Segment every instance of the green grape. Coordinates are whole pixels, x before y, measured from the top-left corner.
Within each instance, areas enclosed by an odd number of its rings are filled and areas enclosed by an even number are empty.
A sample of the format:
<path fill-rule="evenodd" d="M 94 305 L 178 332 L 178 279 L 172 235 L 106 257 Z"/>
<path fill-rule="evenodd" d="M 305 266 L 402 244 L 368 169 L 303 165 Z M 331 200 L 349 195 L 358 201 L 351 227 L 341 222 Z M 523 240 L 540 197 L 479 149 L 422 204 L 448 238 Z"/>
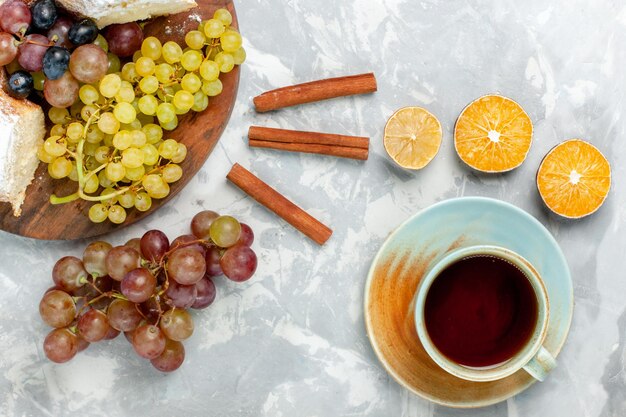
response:
<path fill-rule="evenodd" d="M 86 105 L 82 107 L 81 112 L 81 117 L 84 121 L 88 121 L 89 119 L 98 109 L 95 105 L 91 104 L 90 105 Z"/>
<path fill-rule="evenodd" d="M 205 32 L 205 29 L 204 29 L 207 22 L 208 21 L 204 20 L 199 23 L 198 28 L 197 30 L 203 33 Z"/>
<path fill-rule="evenodd" d="M 106 175 L 105 170 L 103 170 L 97 173 L 99 183 L 102 187 L 107 188 L 111 187 L 115 184 L 114 183 L 110 181 Z"/>
<path fill-rule="evenodd" d="M 181 178 L 183 173 L 182 169 L 179 165 L 173 164 L 169 164 L 163 167 L 162 174 L 162 178 L 168 183 L 172 183 L 177 181 Z"/>
<path fill-rule="evenodd" d="M 121 102 L 116 105 L 114 109 L 113 113 L 118 120 L 122 123 L 128 124 L 132 122 L 136 119 L 136 111 L 134 107 L 129 103 Z"/>
<path fill-rule="evenodd" d="M 146 115 L 155 115 L 159 104 L 157 99 L 152 95 L 148 94 L 141 97 L 138 101 L 138 105 L 140 112 Z"/>
<path fill-rule="evenodd" d="M 187 147 L 183 144 L 178 142 L 176 152 L 172 158 L 171 157 L 171 161 L 177 164 L 181 163 L 186 158 L 187 152 Z"/>
<path fill-rule="evenodd" d="M 184 90 L 180 90 L 174 95 L 173 102 L 174 106 L 183 111 L 183 114 L 189 111 L 194 104 L 194 95 L 189 92 Z"/>
<path fill-rule="evenodd" d="M 138 77 L 134 62 L 131 62 L 127 63 L 122 67 L 121 74 L 122 79 L 126 81 L 131 82 L 135 81 Z"/>
<path fill-rule="evenodd" d="M 175 155 L 177 151 L 178 147 L 178 143 L 173 139 L 167 139 L 159 146 L 158 151 L 161 157 L 168 159 L 172 159 Z"/>
<path fill-rule="evenodd" d="M 79 90 L 79 97 L 82 102 L 87 105 L 90 105 L 96 102 L 99 98 L 99 93 L 97 89 L 91 85 L 87 84 L 82 86 Z"/>
<path fill-rule="evenodd" d="M 71 162 L 67 159 L 63 157 L 56 157 L 52 162 L 48 164 L 48 172 L 50 176 L 54 179 L 59 179 L 67 177 L 70 173 L 72 168 Z"/>
<path fill-rule="evenodd" d="M 215 57 L 215 61 L 218 65 L 222 73 L 227 73 L 231 71 L 234 67 L 234 60 L 233 55 L 226 52 L 219 52 Z"/>
<path fill-rule="evenodd" d="M 141 179 L 145 174 L 145 168 L 142 164 L 142 166 L 135 168 L 126 168 L 126 178 L 127 178 L 132 181 L 137 181 Z"/>
<path fill-rule="evenodd" d="M 147 144 L 141 147 L 141 149 L 144 155 L 144 164 L 149 165 L 155 165 L 158 161 L 159 156 L 159 152 L 155 146 L 151 144 Z"/>
<path fill-rule="evenodd" d="M 65 143 L 60 136 L 51 136 L 45 140 L 44 144 L 44 148 L 45 152 L 52 156 L 57 157 L 64 155 L 66 152 L 66 147 Z"/>
<path fill-rule="evenodd" d="M 99 168 L 100 164 L 95 160 L 95 156 L 87 156 L 87 157 L 84 158 L 84 168 L 85 168 L 87 172 L 92 171 L 98 168 Z M 95 150 L 97 151 L 97 146 Z M 95 155 L 95 151 L 94 150 L 94 155 Z"/>
<path fill-rule="evenodd" d="M 224 26 L 230 26 L 232 22 L 232 17 L 231 13 L 227 10 L 223 8 L 220 8 L 215 11 L 213 18 L 218 20 L 222 22 Z"/>
<path fill-rule="evenodd" d="M 122 81 L 119 75 L 115 74 L 109 74 L 104 76 L 100 82 L 99 91 L 101 95 L 107 98 L 111 98 L 115 96 L 119 91 L 121 87 Z"/>
<path fill-rule="evenodd" d="M 108 215 L 108 211 L 107 207 L 103 204 L 98 203 L 91 206 L 89 210 L 89 219 L 94 223 L 100 223 L 107 219 Z"/>
<path fill-rule="evenodd" d="M 121 130 L 115 134 L 113 138 L 113 146 L 118 149 L 122 151 L 132 146 L 132 136 L 130 131 L 126 130 Z"/>
<path fill-rule="evenodd" d="M 72 168 L 68 176 L 69 179 L 75 182 L 79 181 L 78 180 L 78 176 L 77 167 L 75 162 L 72 162 Z"/>
<path fill-rule="evenodd" d="M 120 123 L 114 115 L 110 112 L 106 112 L 101 114 L 99 119 L 97 125 L 100 130 L 106 134 L 114 134 L 118 132 L 120 128 Z"/>
<path fill-rule="evenodd" d="M 225 26 L 223 22 L 218 19 L 214 18 L 206 21 L 203 28 L 204 30 L 204 34 L 209 38 L 219 38 L 223 34 L 225 30 Z"/>
<path fill-rule="evenodd" d="M 205 60 L 201 65 L 199 70 L 200 74 L 204 80 L 212 81 L 218 79 L 220 71 L 219 65 L 215 61 L 209 60 Z"/>
<path fill-rule="evenodd" d="M 145 77 L 153 74 L 155 69 L 155 62 L 151 58 L 142 56 L 137 60 L 135 64 L 135 68 L 139 76 Z"/>
<path fill-rule="evenodd" d="M 122 165 L 126 168 L 137 168 L 144 165 L 144 154 L 141 150 L 137 148 L 132 147 L 127 149 L 122 152 L 122 157 L 121 161 Z"/>
<path fill-rule="evenodd" d="M 126 218 L 126 212 L 124 208 L 119 205 L 114 205 L 109 208 L 108 213 L 108 218 L 111 222 L 116 224 L 120 224 L 124 222 Z"/>
<path fill-rule="evenodd" d="M 146 144 L 147 140 L 147 138 L 145 134 L 142 130 L 134 130 L 132 131 L 131 132 L 132 142 L 132 146 L 136 148 L 139 148 Z"/>
<path fill-rule="evenodd" d="M 182 89 L 187 91 L 193 94 L 201 88 L 202 84 L 202 80 L 194 73 L 188 73 L 183 77 L 181 81 L 181 85 Z M 202 68 L 202 64 L 201 66 L 200 68 Z"/>
<path fill-rule="evenodd" d="M 98 147 L 94 156 L 96 160 L 97 161 L 102 164 L 108 162 L 109 158 L 111 154 L 111 150 L 109 147 L 105 146 L 102 146 Z"/>
<path fill-rule="evenodd" d="M 159 59 L 161 55 L 162 46 L 160 41 L 155 37 L 151 36 L 144 39 L 141 48 L 141 54 L 145 57 L 151 58 L 155 61 Z"/>
<path fill-rule="evenodd" d="M 222 49 L 226 52 L 233 52 L 239 49 L 242 45 L 242 39 L 241 35 L 237 32 L 233 30 L 226 30 L 220 37 L 220 42 Z"/>
<path fill-rule="evenodd" d="M 108 64 L 108 68 L 107 72 L 108 74 L 120 72 L 121 68 L 121 62 L 119 58 L 115 54 L 111 53 L 107 53 Z"/>
<path fill-rule="evenodd" d="M 244 48 L 240 46 L 240 48 L 233 52 L 232 53 L 233 58 L 235 65 L 240 65 L 245 61 L 246 57 L 246 53 Z"/>
<path fill-rule="evenodd" d="M 125 192 L 125 193 L 118 197 L 118 202 L 122 207 L 126 208 L 130 208 L 134 207 L 135 203 L 135 195 L 131 192 Z"/>
<path fill-rule="evenodd" d="M 100 194 L 101 197 L 104 197 L 112 195 L 117 191 L 111 186 L 104 189 Z M 117 196 L 113 196 L 113 197 L 103 200 L 102 202 L 106 204 L 114 204 L 116 203 L 118 198 Z"/>
<path fill-rule="evenodd" d="M 76 118 L 80 118 L 81 112 L 84 105 L 84 104 L 80 99 L 75 101 L 69 109 L 71 117 Z"/>
<path fill-rule="evenodd" d="M 150 196 L 145 192 L 138 192 L 135 198 L 135 208 L 140 211 L 144 212 L 150 209 L 152 202 L 152 200 Z"/>
<path fill-rule="evenodd" d="M 174 68 L 169 64 L 163 63 L 156 66 L 154 74 L 160 83 L 169 83 L 174 75 Z"/>
<path fill-rule="evenodd" d="M 99 144 L 104 138 L 104 132 L 96 125 L 91 125 L 87 132 L 86 141 L 90 144 Z"/>
<path fill-rule="evenodd" d="M 161 123 L 161 127 L 165 130 L 170 131 L 175 130 L 178 125 L 178 118 L 175 116 L 173 120 L 170 121 L 165 123 Z"/>
<path fill-rule="evenodd" d="M 122 125 L 122 128 L 131 131 L 135 130 L 139 130 L 142 128 L 141 123 L 139 120 L 136 119 L 131 122 L 131 123 Z"/>
<path fill-rule="evenodd" d="M 183 53 L 182 49 L 177 43 L 172 41 L 168 41 L 163 45 L 162 50 L 162 56 L 166 63 L 173 64 L 180 61 Z"/>
<path fill-rule="evenodd" d="M 63 125 L 57 124 L 51 128 L 50 133 L 51 136 L 62 136 L 66 134 L 66 129 Z"/>
<path fill-rule="evenodd" d="M 162 123 L 166 123 L 172 121 L 176 116 L 174 105 L 170 103 L 161 103 L 158 107 L 156 113 L 158 120 Z"/>
<path fill-rule="evenodd" d="M 205 34 L 197 30 L 193 30 L 188 32 L 185 36 L 185 42 L 191 49 L 198 50 L 202 48 L 205 44 L 206 40 Z"/>
<path fill-rule="evenodd" d="M 154 117 L 150 115 L 146 115 L 142 113 L 138 113 L 137 118 L 137 119 L 141 125 L 142 126 L 149 124 L 153 124 L 154 122 Z"/>
<path fill-rule="evenodd" d="M 118 92 L 115 96 L 115 100 L 118 102 L 122 102 L 131 103 L 135 100 L 135 93 L 134 89 L 131 84 L 126 81 L 122 81 L 122 86 Z"/>
<path fill-rule="evenodd" d="M 97 175 L 91 175 L 85 180 L 84 191 L 86 193 L 94 193 L 99 188 L 100 184 Z"/>
<path fill-rule="evenodd" d="M 155 124 L 151 123 L 143 126 L 142 131 L 146 134 L 147 143 L 153 144 L 157 142 L 162 139 L 163 135 L 163 131 L 161 127 Z"/>
<path fill-rule="evenodd" d="M 40 161 L 41 161 L 48 164 L 52 162 L 56 157 L 47 153 L 44 148 L 44 147 L 43 143 L 38 147 L 37 151 L 37 155 Z"/>
<path fill-rule="evenodd" d="M 68 121 L 69 115 L 69 111 L 65 108 L 61 108 L 51 107 L 49 111 L 48 112 L 48 116 L 51 121 L 56 124 L 64 124 Z"/>
<path fill-rule="evenodd" d="M 104 36 L 102 34 L 98 34 L 98 35 L 96 38 L 93 42 L 93 44 L 98 46 L 106 52 L 108 52 L 108 43 Z"/>
<path fill-rule="evenodd" d="M 223 86 L 221 80 L 217 79 L 212 81 L 206 81 L 206 79 L 203 83 L 202 90 L 207 96 L 211 97 L 219 95 L 222 91 L 223 90 Z"/>
<path fill-rule="evenodd" d="M 202 62 L 203 58 L 202 54 L 196 50 L 187 50 L 183 55 L 181 59 L 181 64 L 184 69 L 188 71 L 196 71 L 200 66 Z"/>
<path fill-rule="evenodd" d="M 142 57 L 142 54 L 140 50 L 138 50 L 134 52 L 132 56 L 132 60 L 135 64 L 138 60 L 138 59 Z"/>
<path fill-rule="evenodd" d="M 209 102 L 208 96 L 203 92 L 199 91 L 194 94 L 194 103 L 191 109 L 192 110 L 196 112 L 200 112 L 205 110 L 208 106 Z"/>
<path fill-rule="evenodd" d="M 142 181 L 142 185 L 151 198 L 155 198 L 160 199 L 164 198 L 168 195 L 170 190 L 169 186 L 163 179 L 160 175 L 155 174 L 151 174 L 145 176 Z"/>
<path fill-rule="evenodd" d="M 114 183 L 122 180 L 125 176 L 125 170 L 124 165 L 120 162 L 111 162 L 106 165 L 105 172 L 107 177 L 110 181 Z"/>
<path fill-rule="evenodd" d="M 69 124 L 67 128 L 66 134 L 68 138 L 69 141 L 73 143 L 78 143 L 81 138 L 83 133 L 84 127 L 81 123 L 76 122 L 72 122 L 74 123 Z"/>
<path fill-rule="evenodd" d="M 214 220 L 209 229 L 210 236 L 213 242 L 218 246 L 222 248 L 227 248 L 236 244 L 240 237 L 241 233 L 241 225 L 236 219 L 230 216 L 221 216 Z"/>
<path fill-rule="evenodd" d="M 39 91 L 43 91 L 46 78 L 43 72 L 39 71 L 37 72 L 31 73 L 31 74 L 33 78 L 33 85 L 35 90 Z"/>
<path fill-rule="evenodd" d="M 100 145 L 98 144 L 100 143 L 92 143 L 86 142 L 83 148 L 83 153 L 87 156 L 94 157 L 97 150 Z M 89 158 L 92 159 L 96 159 L 94 158 Z M 94 162 L 97 163 L 97 161 Z"/>
<path fill-rule="evenodd" d="M 142 92 L 146 94 L 153 94 L 158 90 L 159 86 L 159 81 L 156 77 L 151 75 L 142 79 L 139 83 L 139 86 Z"/>
<path fill-rule="evenodd" d="M 103 145 L 109 147 L 113 147 L 113 139 L 114 135 L 112 134 L 105 134 L 104 138 L 102 142 Z"/>

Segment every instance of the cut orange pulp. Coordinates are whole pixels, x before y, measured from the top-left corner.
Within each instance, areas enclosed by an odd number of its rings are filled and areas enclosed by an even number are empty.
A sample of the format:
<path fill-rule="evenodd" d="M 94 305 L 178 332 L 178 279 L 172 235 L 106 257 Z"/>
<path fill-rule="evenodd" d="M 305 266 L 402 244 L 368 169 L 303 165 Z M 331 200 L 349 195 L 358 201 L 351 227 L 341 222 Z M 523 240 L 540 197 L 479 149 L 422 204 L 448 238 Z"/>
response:
<path fill-rule="evenodd" d="M 519 104 L 508 98 L 497 95 L 488 95 L 477 99 L 468 105 L 461 113 L 456 123 L 454 134 L 455 148 L 459 156 L 466 164 L 475 169 L 484 172 L 505 172 L 513 169 L 521 165 L 528 154 L 532 141 L 533 127 L 530 118 Z"/>
<path fill-rule="evenodd" d="M 420 169 L 426 166 L 437 154 L 441 144 L 442 136 L 441 124 L 435 116 L 423 108 L 417 107 L 405 107 L 396 111 L 387 122 L 384 131 L 384 147 L 391 158 L 399 165 L 408 169 Z"/>
<path fill-rule="evenodd" d="M 611 175 L 610 164 L 601 152 L 595 147 L 589 143 L 579 139 L 572 139 L 563 142 L 555 147 L 544 157 L 537 174 L 537 186 L 544 203 L 555 213 L 568 218 L 579 218 L 594 213 L 603 203 L 609 193 L 611 182 Z"/>

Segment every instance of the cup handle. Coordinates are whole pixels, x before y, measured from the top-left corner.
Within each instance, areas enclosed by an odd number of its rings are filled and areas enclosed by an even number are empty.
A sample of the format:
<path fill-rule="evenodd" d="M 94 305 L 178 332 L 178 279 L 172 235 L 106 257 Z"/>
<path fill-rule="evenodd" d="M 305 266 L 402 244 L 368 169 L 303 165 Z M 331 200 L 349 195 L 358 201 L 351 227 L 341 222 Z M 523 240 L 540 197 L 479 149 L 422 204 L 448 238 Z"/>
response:
<path fill-rule="evenodd" d="M 526 372 L 539 381 L 544 381 L 550 371 L 556 367 L 557 363 L 553 356 L 552 356 L 542 345 L 537 353 L 523 368 Z"/>

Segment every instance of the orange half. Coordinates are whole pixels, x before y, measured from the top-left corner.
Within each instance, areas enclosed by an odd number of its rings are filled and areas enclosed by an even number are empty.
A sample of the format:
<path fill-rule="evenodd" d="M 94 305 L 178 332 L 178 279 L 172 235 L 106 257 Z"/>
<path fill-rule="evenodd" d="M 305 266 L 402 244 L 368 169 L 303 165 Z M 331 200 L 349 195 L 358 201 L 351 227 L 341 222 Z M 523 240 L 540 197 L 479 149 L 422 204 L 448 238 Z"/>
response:
<path fill-rule="evenodd" d="M 555 147 L 544 157 L 537 174 L 537 187 L 544 202 L 550 210 L 564 217 L 571 218 L 579 218 L 594 213 L 603 203 L 609 192 L 611 184 L 611 171 L 609 162 L 597 148 L 589 143 L 579 139 L 572 139 L 563 142 Z"/>
<path fill-rule="evenodd" d="M 511 99 L 497 95 L 486 95 L 472 102 L 461 113 L 456 123 L 454 134 L 455 148 L 460 158 L 469 166 L 479 171 L 493 173 L 509 171 L 521 165 L 527 156 L 532 142 L 533 126 L 530 118 L 520 105 Z"/>
<path fill-rule="evenodd" d="M 391 158 L 399 165 L 408 169 L 420 169 L 426 166 L 437 154 L 441 144 L 442 136 L 441 124 L 435 116 L 423 108 L 417 107 L 406 107 L 400 109 L 393 114 L 387 122 L 384 131 L 384 137 L 383 141 L 385 149 Z"/>

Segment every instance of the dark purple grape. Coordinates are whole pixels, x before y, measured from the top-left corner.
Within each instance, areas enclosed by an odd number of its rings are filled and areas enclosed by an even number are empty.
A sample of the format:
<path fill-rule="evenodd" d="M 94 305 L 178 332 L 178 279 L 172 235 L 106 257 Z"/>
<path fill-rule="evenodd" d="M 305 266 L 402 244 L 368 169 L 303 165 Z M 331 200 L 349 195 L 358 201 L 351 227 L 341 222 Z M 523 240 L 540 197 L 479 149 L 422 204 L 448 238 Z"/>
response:
<path fill-rule="evenodd" d="M 239 240 L 236 244 L 241 244 L 250 247 L 252 244 L 254 240 L 254 234 L 251 228 L 251 227 L 244 223 L 240 223 L 241 227 L 241 234 Z"/>
<path fill-rule="evenodd" d="M 205 257 L 197 251 L 189 248 L 182 248 L 177 250 L 176 250 L 170 255 L 166 266 L 169 277 L 174 280 L 183 285 L 190 285 L 194 284 L 204 277 L 206 270 L 206 264 Z"/>
<path fill-rule="evenodd" d="M 166 338 L 161 330 L 157 326 L 149 324 L 145 324 L 139 327 L 133 332 L 132 343 L 133 347 L 138 355 L 147 359 L 153 359 L 159 356 L 164 351 L 166 343 Z"/>
<path fill-rule="evenodd" d="M 198 213 L 192 218 L 191 225 L 191 230 L 194 235 L 199 238 L 206 239 L 210 238 L 210 227 L 214 220 L 218 218 L 219 214 L 213 211 L 209 210 L 205 210 Z"/>
<path fill-rule="evenodd" d="M 0 66 L 6 65 L 10 63 L 14 60 L 17 55 L 18 51 L 17 41 L 10 33 L 0 32 Z"/>
<path fill-rule="evenodd" d="M 167 299 L 166 303 L 174 307 L 186 309 L 192 307 L 197 297 L 197 284 L 191 285 L 182 285 L 173 280 L 170 280 L 169 285 L 165 293 Z"/>
<path fill-rule="evenodd" d="M 248 280 L 255 272 L 257 265 L 257 257 L 253 250 L 246 246 L 238 245 L 228 249 L 221 258 L 220 263 L 225 276 L 233 281 L 240 282 Z"/>
<path fill-rule="evenodd" d="M 214 282 L 209 278 L 203 278 L 202 280 L 195 284 L 197 294 L 194 302 L 191 307 L 195 309 L 202 309 L 207 307 L 212 304 L 216 297 L 216 288 Z"/>
<path fill-rule="evenodd" d="M 80 86 L 78 82 L 68 70 L 59 79 L 53 80 L 45 80 L 44 85 L 44 96 L 47 102 L 54 107 L 63 108 L 70 107 L 78 98 L 79 90 Z"/>
<path fill-rule="evenodd" d="M 74 46 L 69 39 L 68 34 L 70 29 L 73 24 L 73 20 L 66 16 L 60 16 L 53 25 L 47 33 L 47 36 L 50 41 L 55 42 L 56 46 L 64 47 L 70 50 Z"/>
<path fill-rule="evenodd" d="M 81 20 L 74 23 L 69 30 L 68 35 L 69 39 L 74 45 L 78 46 L 87 44 L 91 44 L 96 38 L 98 34 L 98 29 L 96 23 L 90 19 L 86 18 Z"/>
<path fill-rule="evenodd" d="M 162 231 L 156 230 L 150 230 L 143 235 L 140 241 L 141 253 L 147 259 L 153 262 L 159 262 L 161 259 L 169 249 L 170 246 L 168 237 Z"/>
<path fill-rule="evenodd" d="M 212 246 L 207 249 L 205 258 L 206 264 L 206 276 L 211 277 L 219 276 L 223 274 L 222 268 L 220 264 L 221 254 L 221 249 L 214 246 Z"/>
<path fill-rule="evenodd" d="M 119 57 L 127 57 L 133 55 L 136 51 L 140 49 L 144 38 L 143 32 L 140 26 L 134 22 L 109 25 L 106 29 L 104 34 L 109 46 L 109 51 L 118 56 Z"/>
<path fill-rule="evenodd" d="M 92 44 L 87 44 L 78 47 L 73 52 L 70 58 L 69 69 L 74 77 L 79 81 L 85 83 L 94 83 L 100 80 L 106 73 L 108 69 L 108 58 L 106 52 L 96 45 Z"/>
<path fill-rule="evenodd" d="M 0 26 L 3 31 L 10 33 L 19 33 L 17 32 L 25 33 L 31 22 L 31 12 L 27 5 L 22 0 L 9 0 L 0 7 Z"/>
<path fill-rule="evenodd" d="M 20 71 L 13 72 L 10 77 L 7 86 L 7 93 L 13 97 L 19 99 L 23 99 L 29 96 L 34 90 L 34 83 L 32 75 L 26 71 Z"/>
<path fill-rule="evenodd" d="M 73 291 L 84 285 L 88 276 L 87 272 L 84 268 L 82 261 L 76 257 L 70 256 L 66 256 L 57 261 L 53 268 L 52 277 L 56 285 L 67 291 Z"/>
<path fill-rule="evenodd" d="M 129 301 L 121 299 L 116 299 L 112 301 L 107 310 L 107 318 L 110 326 L 118 330 L 125 332 L 132 331 L 137 328 L 143 319 L 135 304 Z"/>
<path fill-rule="evenodd" d="M 179 368 L 184 361 L 185 353 L 184 345 L 180 342 L 167 339 L 163 352 L 157 357 L 151 360 L 151 364 L 157 369 L 162 372 L 171 372 Z"/>
<path fill-rule="evenodd" d="M 63 363 L 68 361 L 74 357 L 78 351 L 79 344 L 79 340 L 78 336 L 65 328 L 63 329 L 54 329 L 45 338 L 43 347 L 45 355 L 52 361 L 58 363 Z"/>
<path fill-rule="evenodd" d="M 139 307 L 142 312 L 146 318 L 150 322 L 156 322 L 162 313 L 170 308 L 164 302 L 164 297 L 155 296 L 140 304 Z"/>
<path fill-rule="evenodd" d="M 149 299 L 153 295 L 157 282 L 153 274 L 147 268 L 137 268 L 127 273 L 121 282 L 121 293 L 130 301 L 136 303 L 141 303 Z"/>
<path fill-rule="evenodd" d="M 46 77 L 51 80 L 55 80 L 61 77 L 68 69 L 70 57 L 70 52 L 63 47 L 53 46 L 47 50 L 43 58 L 43 71 Z"/>
<path fill-rule="evenodd" d="M 105 262 L 107 270 L 112 278 L 118 281 L 121 281 L 127 273 L 139 267 L 140 265 L 141 258 L 138 252 L 131 248 L 126 246 L 118 246 L 109 251 L 106 257 Z"/>
<path fill-rule="evenodd" d="M 38 30 L 46 30 L 50 28 L 55 22 L 57 18 L 57 9 L 54 0 L 37 0 L 31 5 L 32 23 L 33 27 Z"/>
<path fill-rule="evenodd" d="M 170 245 L 170 249 L 174 249 L 179 246 L 193 249 L 199 252 L 204 255 L 206 250 L 204 246 L 201 243 L 197 242 L 199 238 L 198 238 L 192 234 L 182 235 L 177 237 Z M 189 242 L 196 242 L 192 244 Z"/>
<path fill-rule="evenodd" d="M 71 296 L 66 292 L 58 290 L 52 290 L 45 294 L 40 302 L 39 307 L 40 316 L 41 316 L 45 323 L 54 328 L 62 328 L 71 324 L 75 318 L 76 312 L 76 306 Z"/>
<path fill-rule="evenodd" d="M 41 71 L 43 66 L 43 58 L 49 46 L 49 41 L 45 36 L 38 34 L 31 34 L 26 36 L 24 42 L 18 47 L 18 63 L 26 70 L 32 72 Z"/>

